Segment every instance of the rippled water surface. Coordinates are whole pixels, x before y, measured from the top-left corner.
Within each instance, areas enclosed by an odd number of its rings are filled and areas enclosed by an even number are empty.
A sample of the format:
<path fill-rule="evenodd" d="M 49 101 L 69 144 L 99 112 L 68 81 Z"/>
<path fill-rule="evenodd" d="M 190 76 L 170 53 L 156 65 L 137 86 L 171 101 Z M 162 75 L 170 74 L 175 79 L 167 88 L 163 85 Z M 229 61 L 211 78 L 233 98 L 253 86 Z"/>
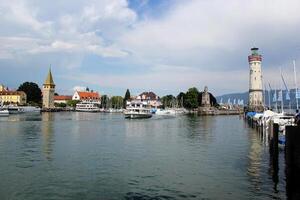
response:
<path fill-rule="evenodd" d="M 69 113 L 49 113 L 25 115 L 15 115 L 0 118 L 0 199 L 106 199 L 276 199 L 285 199 L 284 154 L 280 151 L 279 160 L 279 174 L 274 175 L 270 161 L 269 149 L 264 139 L 252 129 L 248 128 L 244 121 L 238 116 L 215 116 L 209 117 L 183 116 L 168 118 L 155 117 L 143 120 L 125 120 L 122 114 L 80 113 Z"/>

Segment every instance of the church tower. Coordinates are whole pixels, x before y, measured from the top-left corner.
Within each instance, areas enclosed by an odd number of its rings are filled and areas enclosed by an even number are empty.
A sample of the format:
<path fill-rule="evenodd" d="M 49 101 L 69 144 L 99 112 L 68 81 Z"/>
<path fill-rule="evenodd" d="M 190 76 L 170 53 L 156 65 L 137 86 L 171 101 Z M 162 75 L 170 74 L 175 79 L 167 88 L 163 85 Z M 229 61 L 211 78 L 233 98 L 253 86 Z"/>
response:
<path fill-rule="evenodd" d="M 256 111 L 263 111 L 263 93 L 262 80 L 262 76 L 261 65 L 262 57 L 258 52 L 258 48 L 251 48 L 251 55 L 248 56 L 249 68 L 250 68 L 249 87 L 249 100 L 248 104 L 249 110 Z"/>
<path fill-rule="evenodd" d="M 54 108 L 54 100 L 55 86 L 52 75 L 51 70 L 50 68 L 46 79 L 43 85 L 43 108 Z"/>

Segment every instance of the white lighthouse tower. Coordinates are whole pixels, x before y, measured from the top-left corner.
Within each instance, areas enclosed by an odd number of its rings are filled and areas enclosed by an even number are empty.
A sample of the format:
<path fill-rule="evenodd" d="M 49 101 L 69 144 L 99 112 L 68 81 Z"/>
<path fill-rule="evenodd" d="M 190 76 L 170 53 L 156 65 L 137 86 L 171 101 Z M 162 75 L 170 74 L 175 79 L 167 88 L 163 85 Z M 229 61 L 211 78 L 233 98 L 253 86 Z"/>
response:
<path fill-rule="evenodd" d="M 251 55 L 248 56 L 249 68 L 250 68 L 249 87 L 249 96 L 248 109 L 252 111 L 263 111 L 264 106 L 263 105 L 263 94 L 262 79 L 262 75 L 261 66 L 262 56 L 258 54 L 258 48 L 251 48 Z"/>

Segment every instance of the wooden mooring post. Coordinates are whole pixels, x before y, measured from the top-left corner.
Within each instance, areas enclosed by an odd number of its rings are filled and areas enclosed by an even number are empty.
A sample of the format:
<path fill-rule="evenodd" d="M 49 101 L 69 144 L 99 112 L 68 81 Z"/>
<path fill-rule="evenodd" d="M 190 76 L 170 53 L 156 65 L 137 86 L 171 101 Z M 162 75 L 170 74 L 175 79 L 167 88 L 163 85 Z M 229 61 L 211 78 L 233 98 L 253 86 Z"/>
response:
<path fill-rule="evenodd" d="M 286 186 L 287 198 L 293 200 L 300 199 L 300 126 L 286 126 L 286 136 L 285 151 L 286 173 Z"/>
<path fill-rule="evenodd" d="M 270 158 L 270 163 L 272 167 L 272 178 L 274 183 L 276 184 L 274 186 L 277 190 L 277 186 L 279 179 L 278 173 L 279 171 L 278 156 L 279 158 L 278 152 L 279 154 L 278 147 L 278 139 L 279 125 L 277 124 L 271 123 L 270 129 L 271 128 L 272 128 L 270 132 L 269 148 Z"/>

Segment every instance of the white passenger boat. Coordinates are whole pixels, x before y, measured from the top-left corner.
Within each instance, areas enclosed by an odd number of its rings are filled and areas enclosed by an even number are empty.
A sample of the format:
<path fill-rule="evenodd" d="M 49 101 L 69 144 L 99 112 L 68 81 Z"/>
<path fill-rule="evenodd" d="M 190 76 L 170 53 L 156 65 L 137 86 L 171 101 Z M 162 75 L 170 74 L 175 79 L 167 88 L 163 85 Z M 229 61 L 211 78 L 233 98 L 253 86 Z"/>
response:
<path fill-rule="evenodd" d="M 77 103 L 76 106 L 75 110 L 77 111 L 84 112 L 99 112 L 101 111 L 100 107 L 100 103 L 96 102 L 80 102 L 82 103 Z"/>
<path fill-rule="evenodd" d="M 3 108 L 8 110 L 9 114 L 17 114 L 24 113 L 24 109 L 21 107 L 13 105 L 6 105 L 8 106 L 3 106 Z"/>
<path fill-rule="evenodd" d="M 23 108 L 25 113 L 37 113 L 41 112 L 41 108 L 33 106 L 23 106 L 20 108 Z"/>
<path fill-rule="evenodd" d="M 151 109 L 147 102 L 137 101 L 131 101 L 127 106 L 124 112 L 125 118 L 133 119 L 144 118 L 151 118 L 152 116 Z"/>
<path fill-rule="evenodd" d="M 157 110 L 156 110 L 155 114 L 158 115 L 176 115 L 176 111 L 172 109 L 159 109 Z"/>
<path fill-rule="evenodd" d="M 3 116 L 1 117 L 5 116 L 9 116 L 9 111 L 6 109 L 2 109 L 0 106 L 0 117 Z"/>

